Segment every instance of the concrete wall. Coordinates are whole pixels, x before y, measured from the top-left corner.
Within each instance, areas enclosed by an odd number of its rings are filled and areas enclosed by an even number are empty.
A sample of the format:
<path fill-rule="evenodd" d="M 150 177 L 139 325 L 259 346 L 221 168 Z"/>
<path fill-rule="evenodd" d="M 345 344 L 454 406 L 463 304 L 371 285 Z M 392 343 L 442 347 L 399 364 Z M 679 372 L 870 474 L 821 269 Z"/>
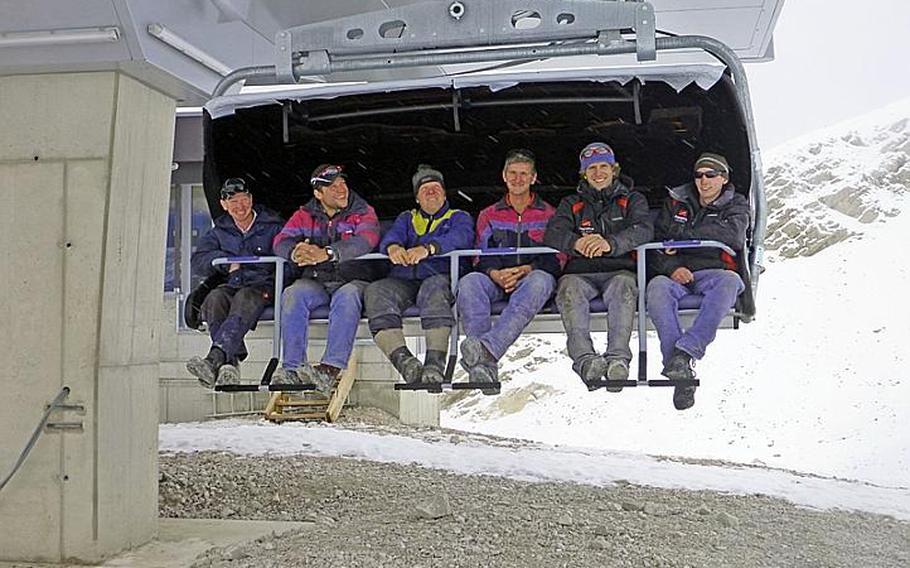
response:
<path fill-rule="evenodd" d="M 204 355 L 211 345 L 207 334 L 191 331 L 176 332 L 175 324 L 175 296 L 166 295 L 161 315 L 159 404 L 161 422 L 182 422 L 199 420 L 236 413 L 261 412 L 269 399 L 266 393 L 216 393 L 200 387 L 197 382 L 185 369 L 185 360 L 194 355 Z M 359 339 L 355 348 L 358 375 L 348 400 L 351 405 L 379 408 L 397 417 L 406 424 L 423 425 L 439 425 L 439 408 L 438 397 L 424 393 L 394 391 L 393 384 L 401 379 L 392 366 L 369 339 Z M 240 365 L 244 381 L 258 381 L 271 355 L 273 326 L 269 323 L 263 323 L 246 337 L 250 357 Z M 325 345 L 321 338 L 325 326 L 321 325 L 315 332 L 307 355 L 310 360 L 319 360 Z M 411 349 L 421 351 L 418 339 L 409 339 Z M 409 326 L 409 331 L 416 332 L 416 326 Z"/>
<path fill-rule="evenodd" d="M 95 561 L 155 537 L 157 519 L 158 336 L 170 162 L 174 128 L 174 100 L 116 72 L 0 77 L 0 237 L 3 259 L 0 283 L 5 299 L 0 305 L 0 358 L 0 383 L 5 399 L 0 417 L 0 468 L 3 474 L 15 462 L 47 404 L 65 384 L 73 389 L 67 403 L 83 405 L 86 413 L 56 412 L 51 421 L 82 422 L 82 431 L 44 433 L 22 468 L 0 495 L 0 560 L 62 561 L 67 560 Z"/>

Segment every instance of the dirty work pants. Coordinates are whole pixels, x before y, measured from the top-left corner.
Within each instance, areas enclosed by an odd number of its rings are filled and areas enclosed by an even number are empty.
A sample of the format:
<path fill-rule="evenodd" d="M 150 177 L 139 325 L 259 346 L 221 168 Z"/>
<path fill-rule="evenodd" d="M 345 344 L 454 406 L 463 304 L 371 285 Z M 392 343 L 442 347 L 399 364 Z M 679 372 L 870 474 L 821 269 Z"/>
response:
<path fill-rule="evenodd" d="M 632 354 L 629 346 L 636 307 L 638 290 L 635 273 L 624 270 L 600 273 L 570 274 L 564 275 L 559 279 L 556 297 L 556 302 L 566 331 L 568 352 L 574 363 L 573 367 L 578 370 L 578 364 L 595 353 L 590 333 L 590 302 L 598 296 L 602 297 L 607 310 L 607 348 L 604 356 L 610 359 L 621 359 L 627 362 L 631 361 Z"/>
<path fill-rule="evenodd" d="M 325 306 L 329 306 L 327 337 L 326 347 L 321 360 L 322 363 L 343 369 L 347 367 L 351 354 L 362 310 L 364 292 L 368 282 L 357 280 L 345 283 L 341 282 L 324 283 L 308 278 L 300 278 L 292 285 L 284 290 L 282 305 L 282 325 L 283 367 L 287 369 L 295 369 L 307 360 L 307 353 L 309 322 L 312 312 L 317 309 Z"/>
<path fill-rule="evenodd" d="M 682 285 L 665 276 L 657 276 L 650 281 L 647 287 L 647 311 L 658 333 L 664 365 L 669 360 L 675 346 L 696 359 L 703 359 L 707 347 L 715 338 L 720 323 L 734 305 L 737 297 L 744 289 L 744 284 L 737 272 L 721 269 L 707 269 L 693 272 L 694 281 L 687 285 Z M 691 327 L 683 333 L 678 314 L 679 300 L 688 295 L 701 295 L 702 299 L 698 313 Z"/>
<path fill-rule="evenodd" d="M 422 280 L 408 280 L 390 277 L 370 283 L 364 294 L 365 313 L 368 319 L 370 331 L 374 335 L 380 330 L 402 328 L 402 313 L 409 307 L 416 304 L 421 320 L 422 330 L 454 326 L 454 319 L 452 311 L 453 297 L 450 287 L 450 278 L 446 275 L 438 274 Z"/>
<path fill-rule="evenodd" d="M 514 291 L 508 294 L 487 275 L 479 272 L 471 273 L 461 278 L 458 285 L 457 306 L 465 336 L 476 337 L 498 361 L 552 295 L 556 282 L 555 278 L 547 272 L 540 270 L 533 270 L 519 281 Z M 491 307 L 493 303 L 507 298 L 508 303 L 495 323 L 492 322 Z"/>
<path fill-rule="evenodd" d="M 246 358 L 247 352 L 243 339 L 247 332 L 254 327 L 264 309 L 272 303 L 272 290 L 254 287 L 237 288 L 222 284 L 208 293 L 200 309 L 203 319 L 207 322 L 212 340 L 212 345 L 219 348 L 225 353 L 227 361 L 233 364 Z"/>

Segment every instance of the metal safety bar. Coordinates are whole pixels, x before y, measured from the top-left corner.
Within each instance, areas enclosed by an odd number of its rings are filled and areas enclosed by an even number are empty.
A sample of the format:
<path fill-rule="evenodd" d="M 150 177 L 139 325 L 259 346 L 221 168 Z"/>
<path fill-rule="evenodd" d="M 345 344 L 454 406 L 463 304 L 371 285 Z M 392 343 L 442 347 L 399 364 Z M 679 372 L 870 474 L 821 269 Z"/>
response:
<path fill-rule="evenodd" d="M 652 250 L 699 248 L 718 248 L 733 257 L 737 256 L 736 252 L 722 242 L 711 240 L 686 240 L 676 241 L 649 242 L 637 247 L 638 321 L 639 356 L 638 363 L 638 384 L 675 385 L 673 381 L 647 381 L 647 323 L 646 290 L 647 281 L 646 252 Z M 281 335 L 282 290 L 285 258 L 273 256 L 257 257 L 229 257 L 212 260 L 212 265 L 270 263 L 276 264 L 274 304 L 273 359 L 269 366 L 273 370 L 280 356 Z M 450 291 L 455 298 L 460 277 L 460 260 L 465 257 L 558 254 L 558 250 L 543 246 L 482 249 L 462 249 L 435 256 L 449 258 Z M 456 302 L 452 308 L 455 327 L 450 335 L 449 354 L 445 375 L 446 382 L 433 388 L 408 387 L 408 385 L 397 385 L 398 390 L 412 390 L 416 388 L 438 392 L 445 388 L 454 388 L 451 382 L 457 360 L 457 349 L 460 336 L 459 315 Z M 272 372 L 267 372 L 260 385 L 237 385 L 224 390 L 280 390 L 268 387 Z M 387 260 L 389 256 L 379 253 L 360 255 L 356 260 Z"/>
<path fill-rule="evenodd" d="M 638 320 L 639 355 L 638 360 L 638 382 L 658 386 L 673 386 L 681 383 L 669 381 L 647 381 L 647 335 L 646 292 L 647 277 L 646 270 L 646 251 L 651 250 L 682 249 L 689 248 L 718 248 L 735 258 L 737 254 L 729 247 L 722 242 L 711 240 L 683 240 L 677 241 L 648 242 L 637 247 Z"/>
<path fill-rule="evenodd" d="M 277 256 L 243 256 L 237 257 L 216 258 L 211 262 L 212 266 L 236 264 L 275 264 L 273 311 L 274 328 L 273 333 L 272 360 L 276 360 L 280 359 L 281 341 L 281 299 L 283 289 L 284 273 L 284 264 L 286 260 Z M 270 380 L 272 373 L 267 373 Z M 262 384 L 268 384 L 266 381 Z"/>

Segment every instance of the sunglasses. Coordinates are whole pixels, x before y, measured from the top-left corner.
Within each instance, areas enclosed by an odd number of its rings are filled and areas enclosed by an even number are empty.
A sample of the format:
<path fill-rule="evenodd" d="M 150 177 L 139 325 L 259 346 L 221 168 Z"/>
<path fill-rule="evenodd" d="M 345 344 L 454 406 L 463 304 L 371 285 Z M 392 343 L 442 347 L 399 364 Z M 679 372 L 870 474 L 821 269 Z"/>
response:
<path fill-rule="evenodd" d="M 724 176 L 723 172 L 715 170 L 710 170 L 702 172 L 694 172 L 694 179 L 700 179 L 703 177 L 710 179 L 720 176 Z"/>
<path fill-rule="evenodd" d="M 594 147 L 584 148 L 580 155 L 581 158 L 589 158 L 595 155 L 605 154 L 609 155 L 613 154 L 611 150 L 604 146 L 592 146 Z"/>
<path fill-rule="evenodd" d="M 315 187 L 318 183 L 327 184 L 331 184 L 337 177 L 343 173 L 343 167 L 341 166 L 330 165 L 317 172 L 310 180 L 311 185 Z"/>
<path fill-rule="evenodd" d="M 248 193 L 248 189 L 244 180 L 240 178 L 231 178 L 226 180 L 221 190 L 221 198 L 226 199 L 238 193 Z"/>

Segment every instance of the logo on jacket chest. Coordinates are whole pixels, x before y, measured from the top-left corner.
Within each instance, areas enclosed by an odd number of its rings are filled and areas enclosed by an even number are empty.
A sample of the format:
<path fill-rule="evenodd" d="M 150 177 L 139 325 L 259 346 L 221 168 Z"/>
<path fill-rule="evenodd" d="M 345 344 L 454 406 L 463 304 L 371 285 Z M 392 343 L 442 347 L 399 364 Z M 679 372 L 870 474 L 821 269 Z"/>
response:
<path fill-rule="evenodd" d="M 591 234 L 595 232 L 595 227 L 590 219 L 582 219 L 579 225 L 579 229 L 582 234 Z"/>
<path fill-rule="evenodd" d="M 688 211 L 684 208 L 678 208 L 674 214 L 673 220 L 678 223 L 687 223 L 689 219 L 689 215 Z"/>

